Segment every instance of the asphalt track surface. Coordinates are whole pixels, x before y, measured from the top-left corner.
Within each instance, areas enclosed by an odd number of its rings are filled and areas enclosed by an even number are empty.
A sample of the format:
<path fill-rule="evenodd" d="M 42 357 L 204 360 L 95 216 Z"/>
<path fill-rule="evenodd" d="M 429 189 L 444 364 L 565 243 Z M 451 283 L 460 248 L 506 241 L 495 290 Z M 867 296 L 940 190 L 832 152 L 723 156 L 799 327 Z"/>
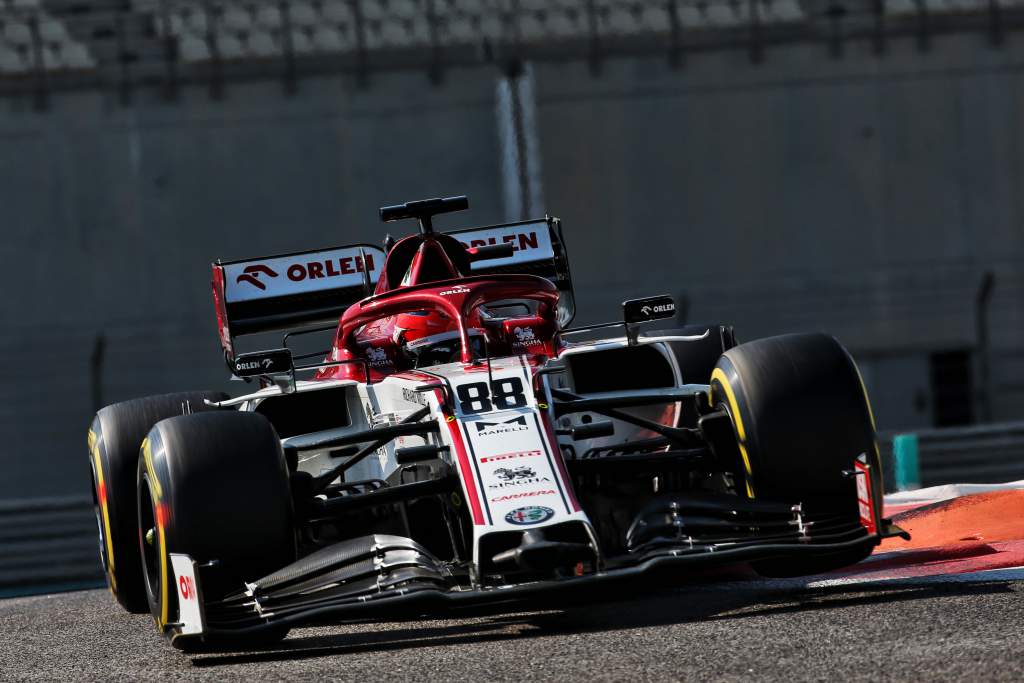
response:
<path fill-rule="evenodd" d="M 730 680 L 843 681 L 1024 680 L 1024 571 L 1011 569 L 951 579 L 944 577 L 869 584 L 807 588 L 793 581 L 699 585 L 621 601 L 539 612 L 480 615 L 455 619 L 373 622 L 293 630 L 287 640 L 272 649 L 186 655 L 172 649 L 155 631 L 148 617 L 127 615 L 103 589 L 0 600 L 0 680 L 249 680 L 322 679 L 372 681 L 411 680 Z"/>

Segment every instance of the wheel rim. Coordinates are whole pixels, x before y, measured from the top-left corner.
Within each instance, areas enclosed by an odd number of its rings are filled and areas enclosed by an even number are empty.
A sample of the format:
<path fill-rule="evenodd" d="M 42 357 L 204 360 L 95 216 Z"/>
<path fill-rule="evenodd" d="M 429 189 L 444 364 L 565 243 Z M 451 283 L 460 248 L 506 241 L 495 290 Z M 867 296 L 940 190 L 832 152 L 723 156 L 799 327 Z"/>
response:
<path fill-rule="evenodd" d="M 138 506 L 139 520 L 139 533 L 140 553 L 142 557 L 143 571 L 147 594 L 151 605 L 157 605 L 159 599 L 157 588 L 159 584 L 160 560 L 160 550 L 157 546 L 158 540 L 154 537 L 147 540 L 147 534 L 155 528 L 156 513 L 150 489 L 148 477 L 144 472 L 140 481 Z"/>
<path fill-rule="evenodd" d="M 100 559 L 105 574 L 109 574 L 109 559 L 107 553 L 107 547 L 98 490 L 98 478 L 96 473 L 94 464 L 90 461 L 90 467 L 92 482 L 93 511 L 97 526 Z"/>

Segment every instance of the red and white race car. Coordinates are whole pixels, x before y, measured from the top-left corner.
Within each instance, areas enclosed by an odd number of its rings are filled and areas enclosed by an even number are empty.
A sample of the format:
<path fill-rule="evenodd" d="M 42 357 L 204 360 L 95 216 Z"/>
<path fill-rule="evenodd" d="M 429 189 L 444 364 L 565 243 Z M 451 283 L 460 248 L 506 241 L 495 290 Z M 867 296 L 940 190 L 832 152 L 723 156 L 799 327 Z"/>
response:
<path fill-rule="evenodd" d="M 814 573 L 860 561 L 885 537 L 902 532 L 880 516 L 881 470 L 871 411 L 856 365 L 836 339 L 820 334 L 785 335 L 737 345 L 730 327 L 714 325 L 651 332 L 646 323 L 675 317 L 674 301 L 666 295 L 624 302 L 622 321 L 573 329 L 573 290 L 560 222 L 554 218 L 444 233 L 433 230 L 434 215 L 467 207 L 465 196 L 381 208 L 383 220 L 418 219 L 420 233 L 379 247 L 358 245 L 213 265 L 213 289 L 220 340 L 232 373 L 262 387 L 241 397 L 205 392 L 147 397 L 106 407 L 95 416 L 88 438 L 103 562 L 111 591 L 128 611 L 151 612 L 160 630 L 182 649 L 243 638 L 279 639 L 294 625 L 395 613 L 413 614 L 535 597 L 551 601 L 581 594 L 603 597 L 641 576 L 647 586 L 682 580 L 695 569 L 745 563 L 766 576 Z M 235 350 L 240 337 L 287 330 L 280 348 L 244 353 Z M 297 335 L 333 333 L 329 350 L 293 353 Z"/>

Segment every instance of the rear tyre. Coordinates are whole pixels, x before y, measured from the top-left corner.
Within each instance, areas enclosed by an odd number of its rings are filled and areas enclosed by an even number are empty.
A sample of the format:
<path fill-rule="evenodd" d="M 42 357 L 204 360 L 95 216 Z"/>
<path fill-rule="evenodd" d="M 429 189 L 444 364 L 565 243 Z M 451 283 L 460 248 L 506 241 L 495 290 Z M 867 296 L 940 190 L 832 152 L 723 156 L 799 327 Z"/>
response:
<path fill-rule="evenodd" d="M 873 418 L 861 377 L 850 355 L 834 338 L 821 334 L 793 334 L 758 340 L 737 346 L 722 355 L 711 376 L 711 402 L 730 413 L 742 461 L 736 464 L 736 485 L 741 496 L 803 504 L 805 512 L 812 515 L 840 515 L 859 520 L 855 481 L 842 473 L 852 469 L 855 457 L 865 453 L 871 467 L 874 498 L 879 501 L 882 490 L 881 469 Z M 755 570 L 771 576 L 813 573 L 851 564 L 871 553 L 869 547 L 810 562 L 786 560 L 756 563 Z"/>
<path fill-rule="evenodd" d="M 267 419 L 256 413 L 227 411 L 174 417 L 155 424 L 144 443 L 137 473 L 139 523 L 137 536 L 144 572 L 144 586 L 150 610 L 161 630 L 176 619 L 178 610 L 169 553 L 185 553 L 201 564 L 216 561 L 216 565 L 199 576 L 204 601 L 216 600 L 243 588 L 244 581 L 252 581 L 295 561 L 296 547 L 288 472 L 278 436 Z M 282 628 L 279 638 L 288 632 Z"/>
<path fill-rule="evenodd" d="M 136 473 L 140 444 L 153 424 L 163 419 L 182 414 L 187 406 L 193 411 L 207 410 L 204 400 L 218 401 L 226 399 L 226 395 L 220 392 L 184 392 L 135 399 L 107 406 L 96 414 L 89 430 L 88 440 L 93 499 L 99 532 L 100 557 L 109 588 L 119 603 L 131 613 L 145 613 L 148 609 L 140 562 L 137 538 L 136 494 Z"/>

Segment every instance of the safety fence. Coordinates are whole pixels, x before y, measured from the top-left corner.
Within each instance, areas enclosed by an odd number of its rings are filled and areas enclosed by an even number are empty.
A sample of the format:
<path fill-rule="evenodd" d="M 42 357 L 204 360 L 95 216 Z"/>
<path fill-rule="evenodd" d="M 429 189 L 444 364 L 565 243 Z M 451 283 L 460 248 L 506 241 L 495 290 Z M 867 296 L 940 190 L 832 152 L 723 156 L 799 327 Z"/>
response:
<path fill-rule="evenodd" d="M 997 483 L 1024 479 L 1024 422 L 1010 422 L 969 427 L 920 430 L 913 432 L 889 432 L 880 434 L 888 490 L 906 490 L 951 483 Z"/>
<path fill-rule="evenodd" d="M 53 590 L 102 585 L 103 579 L 98 550 L 98 536 L 92 501 L 89 497 L 55 497 L 0 501 L 0 597 L 46 589 Z"/>

